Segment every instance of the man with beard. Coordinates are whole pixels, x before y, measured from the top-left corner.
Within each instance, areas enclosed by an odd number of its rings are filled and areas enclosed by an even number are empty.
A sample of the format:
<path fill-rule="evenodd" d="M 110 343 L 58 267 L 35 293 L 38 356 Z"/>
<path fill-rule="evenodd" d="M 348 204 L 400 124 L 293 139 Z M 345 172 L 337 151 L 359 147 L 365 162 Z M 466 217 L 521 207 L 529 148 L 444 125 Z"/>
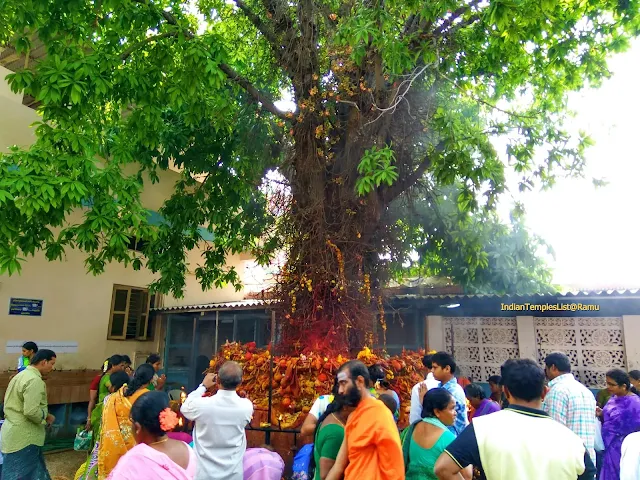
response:
<path fill-rule="evenodd" d="M 337 480 L 344 474 L 345 480 L 404 480 L 405 476 L 403 457 L 398 430 L 389 409 L 380 401 L 372 397 L 369 391 L 370 379 L 368 369 L 362 362 L 353 360 L 346 363 L 339 368 L 337 376 L 339 386 L 338 395 L 342 396 L 345 404 L 356 408 L 349 417 L 345 429 L 345 437 L 334 465 L 325 480 Z"/>

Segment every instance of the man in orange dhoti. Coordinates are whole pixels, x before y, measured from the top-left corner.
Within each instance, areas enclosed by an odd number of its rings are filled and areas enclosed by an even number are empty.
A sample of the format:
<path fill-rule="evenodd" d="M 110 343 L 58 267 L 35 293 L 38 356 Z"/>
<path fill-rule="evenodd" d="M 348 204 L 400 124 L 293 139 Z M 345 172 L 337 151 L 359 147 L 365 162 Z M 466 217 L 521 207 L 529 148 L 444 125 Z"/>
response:
<path fill-rule="evenodd" d="M 404 480 L 405 474 L 402 450 L 398 430 L 392 415 L 384 403 L 372 397 L 369 391 L 369 374 L 365 365 L 359 361 L 350 361 L 341 366 L 337 375 L 339 386 L 338 394 L 344 397 L 345 404 L 356 408 L 349 417 L 345 429 L 345 437 L 336 461 L 325 480 L 337 480 L 344 474 L 345 480 Z"/>

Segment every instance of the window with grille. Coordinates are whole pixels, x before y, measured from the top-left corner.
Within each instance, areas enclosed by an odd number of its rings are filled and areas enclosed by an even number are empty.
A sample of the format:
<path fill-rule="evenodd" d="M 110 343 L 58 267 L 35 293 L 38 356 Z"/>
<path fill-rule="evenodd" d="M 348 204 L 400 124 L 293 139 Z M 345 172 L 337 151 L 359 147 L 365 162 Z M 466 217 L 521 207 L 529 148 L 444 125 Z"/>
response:
<path fill-rule="evenodd" d="M 154 331 L 152 323 L 149 318 L 149 312 L 150 306 L 154 304 L 155 299 L 155 295 L 150 295 L 148 290 L 143 288 L 133 287 L 118 285 L 114 285 L 112 297 L 112 302 L 110 318 L 108 339 L 123 340 L 152 340 Z"/>
<path fill-rule="evenodd" d="M 399 354 L 404 350 L 417 350 L 424 347 L 424 323 L 420 321 L 417 313 L 410 309 L 401 309 L 391 312 L 385 312 L 386 333 L 383 337 L 383 332 L 378 315 L 373 316 L 373 332 L 376 337 L 376 343 L 374 347 L 380 349 L 384 349 L 390 354 Z"/>

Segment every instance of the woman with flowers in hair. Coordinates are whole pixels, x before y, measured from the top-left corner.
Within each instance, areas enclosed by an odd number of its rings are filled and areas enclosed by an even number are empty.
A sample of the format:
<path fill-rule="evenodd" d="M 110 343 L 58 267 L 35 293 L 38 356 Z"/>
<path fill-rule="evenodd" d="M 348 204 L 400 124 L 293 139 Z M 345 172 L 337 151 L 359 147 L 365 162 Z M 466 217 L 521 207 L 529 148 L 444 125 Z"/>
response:
<path fill-rule="evenodd" d="M 114 355 L 105 360 L 100 372 L 92 382 L 90 388 L 90 397 L 88 409 L 88 416 L 86 426 L 87 431 L 92 428 L 98 430 L 98 432 L 94 431 L 94 436 L 98 435 L 99 431 L 102 408 L 104 400 L 110 393 L 110 383 L 111 374 L 119 371 L 123 371 L 125 366 L 123 357 L 119 355 Z"/>
<path fill-rule="evenodd" d="M 130 416 L 133 404 L 144 395 L 149 393 L 148 386 L 151 382 L 155 372 L 154 368 L 148 364 L 142 364 L 136 369 L 134 377 L 128 384 L 107 398 L 102 416 L 100 442 L 98 456 L 98 480 L 104 480 L 115 467 L 119 459 L 135 446 L 135 440 Z"/>
<path fill-rule="evenodd" d="M 396 404 L 396 408 L 392 411 L 395 421 L 398 422 L 401 404 L 399 396 L 397 392 L 393 390 L 387 378 L 387 374 L 384 367 L 380 364 L 374 364 L 368 368 L 369 373 L 372 384 L 370 392 L 374 397 L 378 398 L 382 395 L 387 394 L 392 396 Z"/>
<path fill-rule="evenodd" d="M 196 468 L 196 457 L 191 448 L 183 442 L 169 438 L 166 434 L 178 425 L 178 415 L 169 408 L 169 399 L 166 393 L 159 391 L 151 391 L 137 399 L 131 409 L 131 419 L 133 426 L 133 435 L 137 444 L 122 457 L 115 468 L 110 474 L 109 479 L 120 480 L 156 479 L 161 480 L 193 480 Z"/>

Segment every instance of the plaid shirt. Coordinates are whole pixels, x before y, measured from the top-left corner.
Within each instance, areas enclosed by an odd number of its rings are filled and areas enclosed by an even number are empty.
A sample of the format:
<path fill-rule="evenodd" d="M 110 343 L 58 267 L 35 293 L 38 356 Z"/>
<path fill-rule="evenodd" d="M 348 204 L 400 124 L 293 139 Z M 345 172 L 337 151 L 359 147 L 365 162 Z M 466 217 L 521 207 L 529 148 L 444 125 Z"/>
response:
<path fill-rule="evenodd" d="M 595 449 L 594 451 L 596 428 L 596 400 L 591 391 L 577 381 L 570 372 L 559 376 L 549 382 L 550 389 L 543 402 L 543 408 L 552 418 L 568 427 L 582 439 L 595 465 Z"/>

